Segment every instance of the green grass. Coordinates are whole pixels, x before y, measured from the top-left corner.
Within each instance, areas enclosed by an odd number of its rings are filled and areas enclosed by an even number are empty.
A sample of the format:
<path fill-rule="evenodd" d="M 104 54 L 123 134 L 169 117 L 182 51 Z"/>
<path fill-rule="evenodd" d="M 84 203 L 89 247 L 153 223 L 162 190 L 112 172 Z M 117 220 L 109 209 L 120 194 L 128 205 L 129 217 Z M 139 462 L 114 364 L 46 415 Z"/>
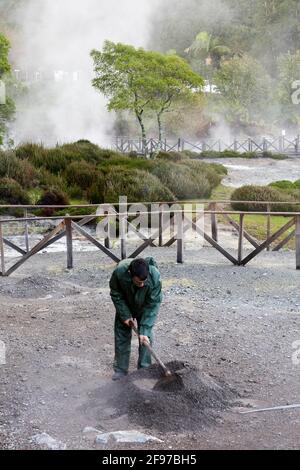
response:
<path fill-rule="evenodd" d="M 235 189 L 236 188 L 233 188 L 220 184 L 212 191 L 211 200 L 221 201 L 222 200 L 230 200 L 231 196 Z"/>
<path fill-rule="evenodd" d="M 244 220 L 245 226 L 245 230 L 252 236 L 256 239 L 261 242 L 267 239 L 267 216 L 259 215 L 249 215 L 251 214 L 245 216 Z M 277 216 L 271 216 L 271 234 L 274 233 L 291 220 L 291 217 Z M 280 241 L 285 239 L 294 229 L 294 227 L 292 227 L 288 230 L 271 245 L 274 247 L 279 244 Z M 287 249 L 295 249 L 295 240 L 292 238 L 289 242 L 284 248 Z M 239 215 L 233 215 L 229 217 L 231 217 L 234 221 L 239 222 Z M 219 222 L 223 223 L 227 223 L 223 216 L 218 217 Z"/>

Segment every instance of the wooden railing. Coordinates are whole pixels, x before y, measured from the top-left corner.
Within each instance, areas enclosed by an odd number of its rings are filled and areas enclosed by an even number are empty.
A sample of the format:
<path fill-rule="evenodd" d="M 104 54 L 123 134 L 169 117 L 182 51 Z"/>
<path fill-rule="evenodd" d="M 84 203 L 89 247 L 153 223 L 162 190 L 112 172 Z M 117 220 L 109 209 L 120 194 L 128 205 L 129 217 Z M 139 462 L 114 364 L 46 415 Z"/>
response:
<path fill-rule="evenodd" d="M 277 251 L 285 246 L 291 239 L 295 238 L 296 268 L 300 270 L 300 212 L 272 212 L 272 205 L 279 202 L 249 201 L 250 204 L 265 205 L 267 210 L 253 212 L 226 210 L 225 206 L 233 201 L 193 201 L 197 208 L 186 209 L 187 200 L 167 203 L 157 202 L 158 211 L 149 210 L 133 212 L 128 212 L 127 207 L 132 203 L 126 203 L 126 211 L 113 208 L 112 212 L 104 210 L 101 219 L 107 222 L 107 231 L 103 239 L 99 240 L 85 229 L 85 225 L 100 218 L 98 210 L 102 205 L 54 206 L 0 206 L 0 209 L 12 210 L 17 208 L 24 210 L 24 217 L 19 218 L 3 216 L 0 219 L 0 236 L 1 276 L 9 276 L 30 258 L 64 237 L 66 237 L 67 265 L 68 269 L 73 269 L 73 232 L 77 232 L 95 246 L 116 263 L 125 258 L 135 258 L 150 246 L 170 247 L 177 242 L 177 262 L 182 263 L 184 259 L 184 243 L 185 233 L 191 228 L 207 242 L 221 253 L 224 257 L 237 266 L 244 266 L 266 249 L 270 249 L 273 243 L 278 242 L 272 249 Z M 219 220 L 220 216 L 238 232 L 238 240 L 237 255 L 229 252 L 219 241 Z M 257 240 L 245 230 L 245 216 L 261 215 L 266 217 L 266 239 L 262 242 Z M 36 217 L 28 215 L 30 211 L 49 208 L 54 209 L 94 208 L 96 214 L 76 215 L 64 215 L 48 217 Z M 55 221 L 56 226 L 35 245 L 30 248 L 30 222 L 47 221 Z M 154 232 L 147 236 L 135 227 L 132 223 L 132 218 L 137 215 L 158 215 L 158 225 Z M 5 236 L 3 228 L 13 223 L 24 224 L 24 248 L 18 245 Z M 117 221 L 120 228 L 120 255 L 112 250 L 109 228 L 109 221 L 112 216 Z M 130 254 L 127 236 L 129 230 L 134 232 L 143 243 Z M 282 216 L 289 218 L 287 222 L 274 233 L 271 233 L 271 216 L 277 217 Z M 5 257 L 5 245 L 17 252 L 21 257 L 8 267 Z M 210 233 L 197 223 L 200 217 L 209 218 L 210 222 Z M 165 241 L 165 233 L 171 221 L 177 232 Z M 244 243 L 245 238 L 253 246 L 253 250 L 244 257 Z M 286 203 L 280 202 L 281 206 L 286 204 L 298 206 L 300 203 Z M 165 214 L 170 215 L 170 219 L 165 222 L 164 218 Z M 199 211 L 199 203 L 203 204 L 203 211 Z M 190 219 L 187 223 L 184 215 L 189 215 Z M 289 230 L 285 238 L 278 240 Z M 235 201 L 243 204 L 247 201 Z M 234 220 L 234 216 L 238 216 L 238 221 Z M 149 205 L 154 203 L 144 203 Z"/>
<path fill-rule="evenodd" d="M 186 150 L 198 152 L 211 151 L 222 152 L 220 151 L 231 150 L 238 152 L 254 152 L 259 153 L 268 152 L 292 155 L 300 155 L 300 135 L 293 138 L 289 138 L 282 136 L 271 138 L 260 137 L 254 138 L 235 139 L 231 141 L 226 141 L 222 139 L 207 139 L 196 142 L 192 142 L 183 138 L 179 138 L 175 140 L 167 139 L 160 140 L 152 138 L 144 140 L 140 138 L 136 139 L 125 137 L 117 137 L 113 147 L 116 150 L 122 153 L 130 153 L 134 152 L 140 155 L 144 155 L 151 154 L 160 150 L 167 152 L 176 151 L 180 152 Z"/>

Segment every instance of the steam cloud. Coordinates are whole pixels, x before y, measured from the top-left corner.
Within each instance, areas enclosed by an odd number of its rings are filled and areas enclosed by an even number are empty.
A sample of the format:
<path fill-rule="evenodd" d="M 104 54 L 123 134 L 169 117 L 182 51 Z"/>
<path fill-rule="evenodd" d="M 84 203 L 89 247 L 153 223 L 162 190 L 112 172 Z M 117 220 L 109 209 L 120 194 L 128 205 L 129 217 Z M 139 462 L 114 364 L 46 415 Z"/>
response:
<path fill-rule="evenodd" d="M 28 94 L 17 102 L 18 112 L 12 131 L 16 142 L 27 141 L 41 141 L 47 144 L 85 139 L 104 145 L 111 142 L 109 134 L 113 118 L 105 109 L 105 100 L 92 88 L 91 81 L 93 74 L 93 64 L 89 54 L 92 48 L 101 48 L 105 39 L 122 42 L 144 47 L 147 46 L 150 14 L 155 7 L 155 2 L 146 0 L 67 0 L 60 1 L 46 0 L 25 0 L 14 18 L 21 28 L 18 44 L 13 48 L 12 55 L 15 68 L 23 72 L 32 74 L 37 72 L 41 73 L 42 78 L 30 85 Z"/>

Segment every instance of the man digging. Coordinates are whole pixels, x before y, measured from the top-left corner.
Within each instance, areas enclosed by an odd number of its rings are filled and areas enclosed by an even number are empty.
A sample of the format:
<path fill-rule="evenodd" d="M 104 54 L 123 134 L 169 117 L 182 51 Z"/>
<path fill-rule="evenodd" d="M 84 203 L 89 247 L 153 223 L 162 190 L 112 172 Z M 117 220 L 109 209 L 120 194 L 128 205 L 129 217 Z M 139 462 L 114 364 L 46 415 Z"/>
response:
<path fill-rule="evenodd" d="M 115 324 L 114 328 L 115 338 L 115 346 L 114 371 L 113 380 L 118 380 L 126 376 L 128 372 L 131 349 L 132 327 L 136 320 L 139 334 L 139 349 L 138 368 L 145 368 L 151 366 L 151 355 L 145 344 L 152 344 L 152 331 L 159 309 L 162 299 L 162 288 L 160 274 L 155 260 L 151 257 L 144 259 L 127 259 L 120 262 L 112 274 L 110 281 L 110 294 L 116 310 Z"/>

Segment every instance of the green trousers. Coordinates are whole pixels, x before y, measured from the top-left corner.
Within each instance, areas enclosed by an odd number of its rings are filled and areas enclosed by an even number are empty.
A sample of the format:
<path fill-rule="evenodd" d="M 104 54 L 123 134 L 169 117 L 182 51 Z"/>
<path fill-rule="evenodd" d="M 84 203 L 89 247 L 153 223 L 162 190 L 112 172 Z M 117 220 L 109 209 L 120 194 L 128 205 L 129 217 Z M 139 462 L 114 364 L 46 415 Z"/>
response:
<path fill-rule="evenodd" d="M 124 372 L 128 372 L 129 366 L 130 357 L 131 349 L 132 329 L 124 324 L 116 314 L 114 330 L 115 336 L 115 354 L 114 363 L 113 367 L 116 372 L 120 371 Z M 139 349 L 138 368 L 145 368 L 151 366 L 151 355 L 146 347 L 140 345 Z M 152 346 L 153 339 L 152 330 L 149 337 Z M 138 325 L 139 327 L 139 319 L 137 319 Z"/>

